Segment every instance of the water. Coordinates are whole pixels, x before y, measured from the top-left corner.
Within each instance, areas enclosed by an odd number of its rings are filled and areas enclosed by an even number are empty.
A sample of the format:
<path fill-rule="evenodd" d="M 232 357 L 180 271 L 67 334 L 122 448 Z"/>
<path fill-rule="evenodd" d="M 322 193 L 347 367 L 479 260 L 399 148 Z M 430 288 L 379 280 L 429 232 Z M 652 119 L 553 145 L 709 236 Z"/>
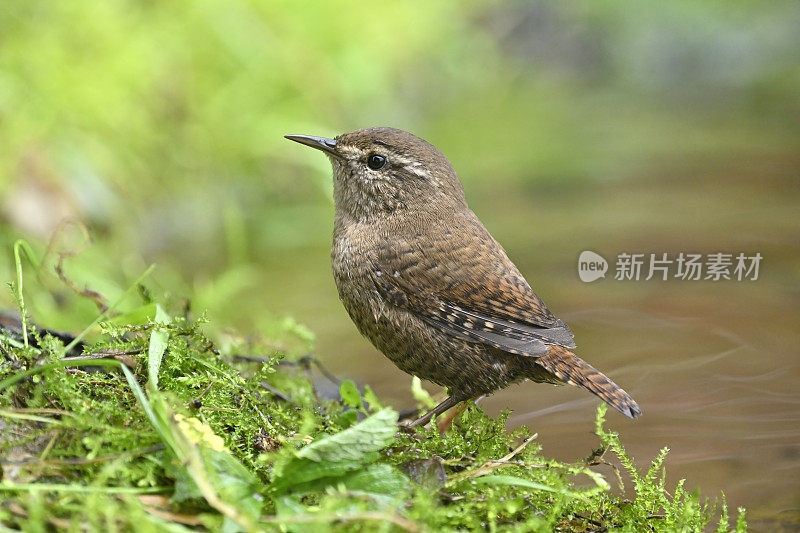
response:
<path fill-rule="evenodd" d="M 607 426 L 620 432 L 624 444 L 643 469 L 664 445 L 671 449 L 667 462 L 668 488 L 684 477 L 687 486 L 714 500 L 724 489 L 730 507 L 745 506 L 756 527 L 761 519 L 797 522 L 800 515 L 800 334 L 799 259 L 800 211 L 797 179 L 790 166 L 755 175 L 723 175 L 698 179 L 686 168 L 651 179 L 524 191 L 473 186 L 464 179 L 471 205 L 552 310 L 572 326 L 581 355 L 624 387 L 640 404 L 645 414 L 636 422 L 609 410 Z M 326 243 L 296 252 L 291 265 L 280 254 L 264 260 L 265 278 L 282 281 L 268 285 L 266 299 L 276 312 L 287 311 L 310 325 L 319 338 L 317 354 L 335 374 L 368 384 L 397 408 L 412 406 L 408 378 L 360 337 L 339 304 L 329 270 Z M 595 397 L 576 388 L 526 383 L 498 392 L 481 404 L 492 415 L 511 408 L 510 426 L 527 425 L 538 434 L 545 453 L 565 461 L 586 457 L 598 443 L 593 434 Z M 577 255 L 587 248 L 613 261 L 619 252 L 670 253 L 759 252 L 764 256 L 758 281 L 614 281 L 613 264 L 607 278 L 587 285 L 576 277 Z"/>

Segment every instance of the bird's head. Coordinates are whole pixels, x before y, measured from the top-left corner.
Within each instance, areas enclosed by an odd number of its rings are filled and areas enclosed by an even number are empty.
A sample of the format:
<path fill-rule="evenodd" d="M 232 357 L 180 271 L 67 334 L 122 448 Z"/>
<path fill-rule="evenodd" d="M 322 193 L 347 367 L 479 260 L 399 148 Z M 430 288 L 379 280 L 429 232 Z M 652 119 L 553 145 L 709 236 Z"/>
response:
<path fill-rule="evenodd" d="M 466 205 L 461 184 L 453 168 L 447 159 L 436 147 L 408 132 L 394 128 L 381 127 L 358 130 L 340 135 L 332 139 L 302 135 L 287 135 L 286 138 L 320 150 L 327 154 L 332 164 L 334 179 L 334 195 L 337 212 L 360 220 L 405 210 L 412 212 L 425 209 L 452 209 Z"/>

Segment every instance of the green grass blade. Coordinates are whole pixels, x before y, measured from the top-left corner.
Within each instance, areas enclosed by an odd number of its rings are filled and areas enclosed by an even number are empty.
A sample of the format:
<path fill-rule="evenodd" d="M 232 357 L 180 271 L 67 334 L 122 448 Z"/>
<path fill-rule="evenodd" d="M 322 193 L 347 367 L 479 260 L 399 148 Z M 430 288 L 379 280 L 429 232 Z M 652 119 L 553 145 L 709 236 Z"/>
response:
<path fill-rule="evenodd" d="M 34 483 L 16 483 L 4 482 L 0 484 L 0 491 L 40 491 L 74 493 L 126 494 L 155 494 L 172 492 L 173 487 L 123 487 L 101 486 L 85 486 L 70 484 Z"/>
<path fill-rule="evenodd" d="M 25 254 L 33 266 L 39 269 L 39 264 L 29 244 L 24 240 L 20 239 L 15 242 L 13 247 L 15 260 L 17 279 L 16 296 L 21 318 L 23 339 L 24 339 L 24 346 L 28 348 L 27 323 L 23 292 L 23 279 L 22 270 L 21 251 Z"/>
<path fill-rule="evenodd" d="M 152 391 L 158 390 L 158 372 L 166 349 L 168 344 L 169 332 L 155 327 L 151 333 L 148 351 L 148 373 L 149 381 Z M 170 322 L 170 317 L 159 304 L 156 308 L 155 324 L 166 324 Z"/>
<path fill-rule="evenodd" d="M 74 339 L 65 347 L 65 352 L 68 352 L 78 344 L 83 338 L 95 325 L 108 316 L 132 291 L 136 287 L 154 270 L 156 264 L 152 264 L 133 282 L 120 297 L 111 304 L 107 310 L 102 313 Z"/>

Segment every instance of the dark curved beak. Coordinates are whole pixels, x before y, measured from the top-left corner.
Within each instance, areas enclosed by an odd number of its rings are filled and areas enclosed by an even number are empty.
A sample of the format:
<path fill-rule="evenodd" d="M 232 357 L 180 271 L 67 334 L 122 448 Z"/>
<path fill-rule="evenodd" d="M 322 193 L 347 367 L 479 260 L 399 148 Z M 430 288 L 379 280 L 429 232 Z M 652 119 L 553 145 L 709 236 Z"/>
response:
<path fill-rule="evenodd" d="M 304 135 L 285 135 L 285 138 L 311 147 L 322 151 L 337 157 L 342 157 L 335 150 L 338 142 L 334 139 Z"/>

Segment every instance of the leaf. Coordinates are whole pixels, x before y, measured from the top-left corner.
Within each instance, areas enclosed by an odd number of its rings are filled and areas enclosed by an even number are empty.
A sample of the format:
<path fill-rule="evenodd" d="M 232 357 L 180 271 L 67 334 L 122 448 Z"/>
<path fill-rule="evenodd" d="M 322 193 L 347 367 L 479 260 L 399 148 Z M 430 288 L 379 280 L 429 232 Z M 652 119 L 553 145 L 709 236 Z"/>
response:
<path fill-rule="evenodd" d="M 396 430 L 397 412 L 387 408 L 382 410 L 359 423 L 336 434 L 323 437 L 304 447 L 281 468 L 277 468 L 273 482 L 273 488 L 279 492 L 287 491 L 290 487 L 322 478 L 335 478 L 344 474 L 358 470 L 378 459 L 378 451 L 384 448 L 393 441 Z"/>
<path fill-rule="evenodd" d="M 352 424 L 356 422 L 358 417 L 358 412 L 354 409 L 350 409 L 352 410 L 345 411 L 340 414 L 337 419 L 337 423 L 343 428 L 349 428 Z"/>
<path fill-rule="evenodd" d="M 351 407 L 360 408 L 362 407 L 361 395 L 353 381 L 346 379 L 340 384 L 340 395 L 344 404 Z"/>
<path fill-rule="evenodd" d="M 388 464 L 373 464 L 364 468 L 339 476 L 323 477 L 305 483 L 293 485 L 290 492 L 296 496 L 314 492 L 319 492 L 331 486 L 340 486 L 352 493 L 358 493 L 382 500 L 382 502 L 388 504 L 398 496 L 404 494 L 410 483 L 409 478 Z"/>
<path fill-rule="evenodd" d="M 408 477 L 404 475 L 391 466 L 386 464 L 374 464 L 365 470 L 357 472 L 349 476 L 342 481 L 346 488 L 352 492 L 360 492 L 374 495 L 379 494 L 393 496 L 395 497 L 406 490 L 409 485 L 409 481 Z"/>
<path fill-rule="evenodd" d="M 416 401 L 425 408 L 432 409 L 436 406 L 436 403 L 427 391 L 422 386 L 420 378 L 414 376 L 412 380 L 411 392 Z"/>
<path fill-rule="evenodd" d="M 256 521 L 260 515 L 262 506 L 257 488 L 259 484 L 255 476 L 227 451 L 220 451 L 203 447 L 201 455 L 205 461 L 210 481 L 219 495 L 220 499 L 234 506 L 245 515 Z"/>
<path fill-rule="evenodd" d="M 382 409 L 383 405 L 382 404 L 375 393 L 369 386 L 365 386 L 363 394 L 363 400 L 369 407 L 369 411 L 374 413 Z"/>
<path fill-rule="evenodd" d="M 285 495 L 275 499 L 276 517 L 283 518 L 301 516 L 309 516 L 309 508 L 302 504 L 300 500 L 301 495 Z M 330 531 L 330 527 L 322 521 L 319 523 L 289 523 L 281 525 L 281 531 L 297 532 L 304 533 L 325 533 Z"/>
<path fill-rule="evenodd" d="M 194 417 L 188 418 L 178 413 L 174 414 L 174 420 L 182 432 L 197 444 L 201 444 L 213 450 L 222 452 L 229 451 L 224 444 L 224 439 L 215 434 L 210 427 Z"/>
<path fill-rule="evenodd" d="M 158 389 L 158 374 L 164 353 L 168 344 L 169 332 L 159 328 L 155 327 L 151 333 L 148 351 L 148 372 L 150 384 L 154 391 Z M 156 309 L 155 324 L 165 324 L 169 322 L 170 318 L 160 305 L 156 305 Z"/>
<path fill-rule="evenodd" d="M 308 512 L 308 508 L 302 504 L 297 496 L 293 495 L 288 495 L 275 498 L 276 515 L 281 516 L 288 516 L 301 515 Z"/>
<path fill-rule="evenodd" d="M 387 408 L 382 410 L 349 429 L 313 442 L 298 452 L 298 457 L 305 458 L 315 461 L 327 461 L 356 460 L 363 459 L 368 453 L 377 452 L 393 441 L 398 415 L 395 411 Z"/>
<path fill-rule="evenodd" d="M 158 415 L 162 422 L 167 422 L 171 438 L 170 448 L 178 460 L 181 467 L 196 486 L 197 491 L 187 485 L 189 480 L 184 476 L 177 477 L 183 484 L 180 494 L 183 497 L 201 494 L 207 503 L 225 516 L 226 530 L 241 528 L 247 531 L 253 531 L 260 516 L 262 504 L 257 488 L 259 484 L 257 478 L 224 448 L 222 441 L 211 428 L 197 419 L 185 418 L 173 412 L 157 392 L 154 399 Z"/>
<path fill-rule="evenodd" d="M 165 466 L 165 474 L 175 480 L 174 491 L 170 499 L 172 502 L 179 503 L 196 499 L 200 499 L 204 496 L 190 474 L 184 467 L 175 461 L 170 461 Z"/>
<path fill-rule="evenodd" d="M 415 459 L 406 462 L 401 465 L 402 469 L 409 477 L 414 482 L 427 488 L 438 488 L 443 486 L 447 480 L 447 476 L 441 458 L 434 454 L 432 457 Z"/>

